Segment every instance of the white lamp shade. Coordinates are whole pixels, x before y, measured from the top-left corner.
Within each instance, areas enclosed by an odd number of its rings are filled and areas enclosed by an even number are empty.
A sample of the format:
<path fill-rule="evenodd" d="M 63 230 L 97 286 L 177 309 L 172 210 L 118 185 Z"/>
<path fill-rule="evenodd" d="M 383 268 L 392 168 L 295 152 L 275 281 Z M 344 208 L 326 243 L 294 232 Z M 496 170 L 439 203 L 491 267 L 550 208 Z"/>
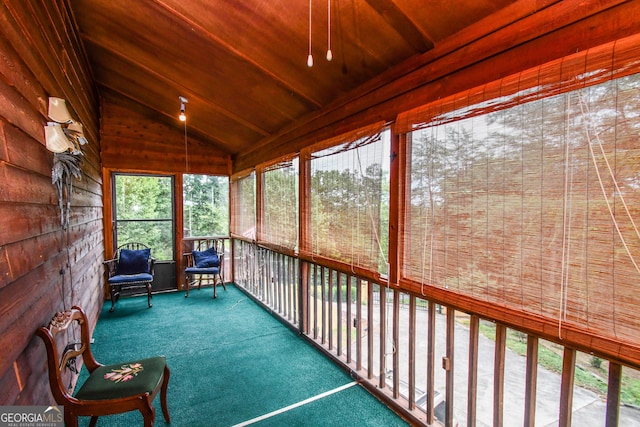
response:
<path fill-rule="evenodd" d="M 49 118 L 59 123 L 68 123 L 72 121 L 72 118 L 66 106 L 66 103 L 64 99 L 55 97 L 49 97 L 48 114 Z"/>
<path fill-rule="evenodd" d="M 74 132 L 76 138 L 80 145 L 84 145 L 88 142 L 84 136 L 83 131 L 83 125 L 80 123 L 75 121 L 73 122 L 67 126 L 67 130 Z"/>
<path fill-rule="evenodd" d="M 50 151 L 56 153 L 61 153 L 74 148 L 73 144 L 69 141 L 64 132 L 61 126 L 55 123 L 49 123 L 44 127 L 45 131 L 46 148 Z"/>

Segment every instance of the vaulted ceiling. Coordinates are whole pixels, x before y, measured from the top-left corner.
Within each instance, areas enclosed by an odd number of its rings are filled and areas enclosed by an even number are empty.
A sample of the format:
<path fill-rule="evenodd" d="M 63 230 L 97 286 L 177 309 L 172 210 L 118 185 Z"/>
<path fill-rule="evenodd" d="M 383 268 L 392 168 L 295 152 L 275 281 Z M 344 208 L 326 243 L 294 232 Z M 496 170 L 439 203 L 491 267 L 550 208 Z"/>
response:
<path fill-rule="evenodd" d="M 127 106 L 159 122 L 178 128 L 184 126 L 178 121 L 179 95 L 187 98 L 187 124 L 190 132 L 231 155 L 241 153 L 324 108 L 336 99 L 343 98 L 372 79 L 392 78 L 412 58 L 424 54 L 466 28 L 510 5 L 513 0 L 152 0 L 73 0 L 71 8 L 101 96 Z M 307 66 L 310 33 L 314 65 Z M 326 58 L 329 34 L 333 59 L 329 62 Z"/>

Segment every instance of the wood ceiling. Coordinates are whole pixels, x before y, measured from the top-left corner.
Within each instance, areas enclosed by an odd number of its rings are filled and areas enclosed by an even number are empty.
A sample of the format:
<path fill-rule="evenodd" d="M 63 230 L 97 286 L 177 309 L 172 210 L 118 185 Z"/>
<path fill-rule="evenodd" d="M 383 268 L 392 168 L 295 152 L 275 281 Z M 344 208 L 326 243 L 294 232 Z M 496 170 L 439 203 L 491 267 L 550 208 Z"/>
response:
<path fill-rule="evenodd" d="M 181 129 L 182 125 L 178 120 L 179 96 L 187 97 L 188 131 L 233 156 L 245 152 L 328 106 L 337 99 L 347 97 L 368 81 L 402 74 L 399 70 L 417 56 L 424 54 L 466 28 L 512 4 L 515 0 L 331 0 L 331 44 L 334 59 L 329 63 L 325 58 L 328 41 L 328 0 L 312 0 L 311 35 L 314 63 L 312 68 L 307 67 L 309 35 L 309 0 L 74 0 L 70 5 L 101 96 L 139 111 L 156 121 Z"/>

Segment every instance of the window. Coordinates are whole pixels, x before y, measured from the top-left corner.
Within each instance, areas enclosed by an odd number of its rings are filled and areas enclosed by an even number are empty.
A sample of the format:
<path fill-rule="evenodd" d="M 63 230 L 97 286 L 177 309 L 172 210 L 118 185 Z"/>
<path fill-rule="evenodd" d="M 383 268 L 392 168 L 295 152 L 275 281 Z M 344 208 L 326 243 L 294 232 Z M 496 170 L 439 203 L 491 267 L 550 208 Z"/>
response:
<path fill-rule="evenodd" d="M 222 177 L 203 175 L 184 174 L 183 180 L 184 237 L 223 236 L 228 235 L 229 211 L 228 207 L 229 199 L 229 185 L 227 177 Z"/>
<path fill-rule="evenodd" d="M 310 251 L 314 254 L 344 262 L 351 265 L 382 273 L 387 273 L 389 178 L 389 149 L 390 143 L 388 130 L 383 131 L 381 124 L 371 128 L 329 141 L 316 148 L 312 148 L 310 155 L 311 168 L 310 189 L 311 210 Z"/>
<path fill-rule="evenodd" d="M 636 37 L 568 57 L 437 102 L 405 114 L 397 122 L 407 133 L 409 152 L 404 218 L 402 277 L 423 285 L 445 288 L 479 299 L 553 319 L 561 327 L 566 322 L 605 336 L 636 341 L 640 318 L 637 308 L 640 302 L 636 288 L 640 272 L 640 235 L 635 223 L 640 215 L 640 149 L 636 141 L 640 125 L 640 79 L 638 57 Z"/>
<path fill-rule="evenodd" d="M 232 197 L 234 201 L 233 206 L 231 232 L 237 236 L 254 240 L 256 236 L 256 176 L 254 171 L 249 174 L 232 178 L 231 185 Z"/>
<path fill-rule="evenodd" d="M 261 241 L 272 243 L 281 247 L 296 250 L 298 245 L 298 158 L 280 161 L 265 168 L 263 172 L 263 220 Z"/>
<path fill-rule="evenodd" d="M 115 213 L 114 235 L 115 247 L 131 242 L 138 242 L 150 246 L 152 255 L 159 261 L 174 259 L 173 193 L 173 177 L 164 176 L 114 174 L 115 191 L 113 192 Z"/>

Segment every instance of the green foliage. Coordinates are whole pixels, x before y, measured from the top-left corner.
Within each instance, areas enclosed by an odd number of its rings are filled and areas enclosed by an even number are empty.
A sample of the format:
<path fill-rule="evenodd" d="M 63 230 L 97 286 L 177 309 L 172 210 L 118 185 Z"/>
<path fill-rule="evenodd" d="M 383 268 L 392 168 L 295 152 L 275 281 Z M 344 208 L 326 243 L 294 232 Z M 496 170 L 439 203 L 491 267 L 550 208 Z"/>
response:
<path fill-rule="evenodd" d="M 602 365 L 602 359 L 596 356 L 592 356 L 590 360 L 590 365 L 597 369 L 600 369 Z"/>
<path fill-rule="evenodd" d="M 318 168 L 312 172 L 311 186 L 312 222 L 313 248 L 323 255 L 345 262 L 376 268 L 383 273 L 387 273 L 386 256 L 388 246 L 389 184 L 388 172 L 383 169 L 381 163 L 372 163 L 362 170 L 346 168 L 337 159 L 331 167 Z M 337 156 L 348 156 L 342 153 Z M 349 163 L 346 159 L 341 161 Z"/>
<path fill-rule="evenodd" d="M 228 235 L 229 211 L 228 201 L 229 195 L 228 178 L 204 175 L 192 175 L 184 174 L 183 179 L 184 209 L 184 236 L 191 236 Z"/>
<path fill-rule="evenodd" d="M 141 242 L 151 247 L 153 256 L 158 260 L 173 260 L 174 237 L 173 202 L 173 178 L 168 176 L 131 175 L 117 174 L 115 179 L 116 237 L 118 245 L 130 242 Z M 185 236 L 228 235 L 228 178 L 201 175 L 184 175 L 184 206 Z"/>
<path fill-rule="evenodd" d="M 263 238 L 275 244 L 293 249 L 297 248 L 298 230 L 298 175 L 297 160 L 290 165 L 291 166 L 275 168 L 264 173 L 264 215 Z"/>
<path fill-rule="evenodd" d="M 171 177 L 134 175 L 115 175 L 116 241 L 117 246 L 131 242 L 140 242 L 151 247 L 152 256 L 159 260 L 170 260 L 174 259 L 173 253 L 174 243 L 172 205 L 172 195 L 173 181 Z"/>

